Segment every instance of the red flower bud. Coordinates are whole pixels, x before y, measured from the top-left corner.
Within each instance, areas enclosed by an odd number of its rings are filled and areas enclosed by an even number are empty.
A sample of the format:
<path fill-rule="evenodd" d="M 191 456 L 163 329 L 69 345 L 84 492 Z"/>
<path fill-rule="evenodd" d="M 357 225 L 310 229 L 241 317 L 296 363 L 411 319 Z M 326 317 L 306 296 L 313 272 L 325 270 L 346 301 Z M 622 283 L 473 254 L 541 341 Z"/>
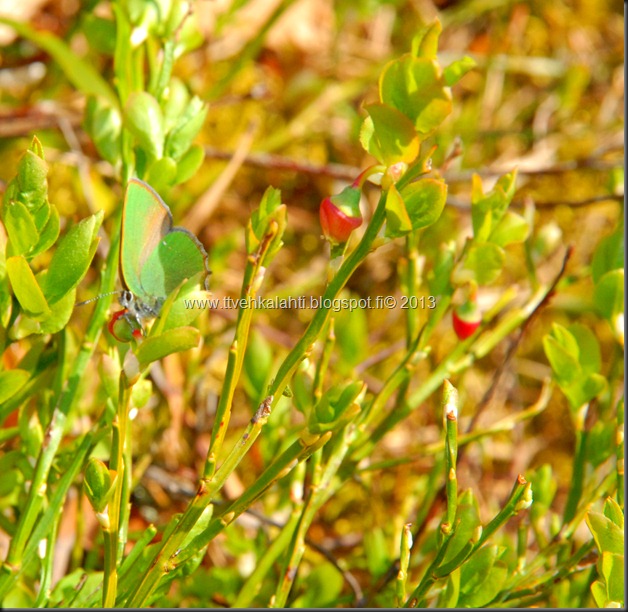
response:
<path fill-rule="evenodd" d="M 473 334 L 479 326 L 482 320 L 481 312 L 474 301 L 467 301 L 453 311 L 452 318 L 454 331 L 460 340 L 465 340 Z"/>
<path fill-rule="evenodd" d="M 136 321 L 131 317 L 126 316 L 128 312 L 127 308 L 114 312 L 107 326 L 109 331 L 116 340 L 120 342 L 129 342 L 133 339 L 138 340 L 145 334 L 142 329 Z"/>
<path fill-rule="evenodd" d="M 341 193 L 325 198 L 320 205 L 320 220 L 323 232 L 328 241 L 335 243 L 343 243 L 347 241 L 352 231 L 361 225 L 363 219 L 359 208 L 360 194 L 360 190 L 352 185 L 344 189 Z"/>

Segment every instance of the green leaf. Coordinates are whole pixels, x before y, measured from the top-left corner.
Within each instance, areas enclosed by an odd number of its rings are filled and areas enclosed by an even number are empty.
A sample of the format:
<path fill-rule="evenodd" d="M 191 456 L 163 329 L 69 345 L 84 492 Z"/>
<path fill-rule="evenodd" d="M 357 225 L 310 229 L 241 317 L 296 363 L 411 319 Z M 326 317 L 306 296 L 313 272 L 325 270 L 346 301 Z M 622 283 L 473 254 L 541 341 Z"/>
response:
<path fill-rule="evenodd" d="M 551 366 L 555 377 L 561 386 L 569 384 L 580 376 L 579 350 L 576 339 L 566 328 L 558 324 L 554 323 L 550 334 L 545 335 L 543 339 L 543 344 L 545 353 Z"/>
<path fill-rule="evenodd" d="M 507 211 L 491 232 L 488 241 L 503 247 L 516 243 L 520 243 L 526 240 L 529 234 L 530 227 L 527 221 L 520 215 L 511 211 Z"/>
<path fill-rule="evenodd" d="M 474 236 L 478 241 L 483 242 L 488 240 L 491 233 L 497 226 L 504 215 L 514 195 L 516 180 L 516 170 L 501 177 L 489 193 L 485 195 L 480 177 L 477 175 L 473 175 L 472 186 L 472 207 L 471 211 Z"/>
<path fill-rule="evenodd" d="M 579 353 L 580 351 L 577 340 L 570 332 L 567 328 L 557 323 L 553 323 L 552 326 L 551 334 L 565 349 L 567 351 L 579 362 Z"/>
<path fill-rule="evenodd" d="M 39 235 L 39 240 L 36 246 L 29 254 L 30 257 L 33 257 L 48 250 L 56 241 L 59 235 L 60 227 L 59 214 L 55 206 L 51 205 L 49 206 L 50 215 L 46 224 Z"/>
<path fill-rule="evenodd" d="M 62 577 L 54 586 L 51 593 L 47 599 L 47 605 L 58 607 L 62 606 L 71 600 L 73 606 L 80 607 L 87 607 L 87 598 L 100 586 L 102 586 L 102 572 L 90 572 L 86 573 L 84 568 L 81 567 Z"/>
<path fill-rule="evenodd" d="M 95 457 L 91 457 L 88 462 L 84 476 L 84 483 L 85 493 L 92 506 L 96 512 L 102 512 L 107 505 L 112 492 L 112 474 L 104 463 Z"/>
<path fill-rule="evenodd" d="M 26 38 L 49 54 L 60 66 L 69 80 L 82 93 L 105 97 L 114 107 L 117 103 L 117 97 L 113 90 L 92 64 L 82 59 L 73 52 L 68 45 L 58 38 L 48 33 L 34 30 L 26 24 L 2 17 L 0 17 L 0 22 L 12 27 L 21 37 Z"/>
<path fill-rule="evenodd" d="M 471 58 L 467 56 L 453 62 L 443 70 L 443 77 L 447 86 L 451 87 L 461 80 L 464 75 L 477 66 L 476 62 Z"/>
<path fill-rule="evenodd" d="M 421 229 L 430 225 L 438 220 L 446 203 L 447 187 L 444 181 L 427 178 L 411 183 L 402 189 L 399 194 L 394 187 L 390 188 L 386 203 L 387 223 L 386 235 L 390 237 L 402 236 L 414 230 Z"/>
<path fill-rule="evenodd" d="M 345 386 L 341 384 L 331 387 L 316 405 L 310 416 L 308 423 L 308 428 L 311 433 L 321 433 L 335 429 L 347 421 L 359 412 L 358 398 L 364 392 L 365 386 L 361 381 L 355 381 Z"/>
<path fill-rule="evenodd" d="M 587 512 L 586 521 L 587 525 L 593 536 L 599 551 L 602 553 L 607 552 L 614 553 L 620 555 L 624 555 L 624 541 L 623 530 L 611 520 L 601 513 L 593 511 Z"/>
<path fill-rule="evenodd" d="M 597 284 L 603 275 L 611 271 L 624 268 L 624 261 L 625 257 L 624 248 L 624 236 L 623 227 L 619 227 L 614 233 L 602 239 L 596 249 L 593 257 L 591 270 L 594 284 Z"/>
<path fill-rule="evenodd" d="M 420 143 L 413 124 L 404 114 L 389 106 L 382 104 L 371 104 L 365 109 L 369 115 L 361 132 L 361 141 L 364 148 L 379 161 L 388 166 L 398 162 L 404 162 L 409 164 L 415 160 L 419 152 Z M 370 120 L 371 126 L 367 125 Z"/>
<path fill-rule="evenodd" d="M 604 391 L 607 387 L 607 381 L 601 374 L 591 374 L 584 379 L 580 378 L 576 380 L 571 384 L 567 386 L 561 386 L 561 388 L 571 404 L 572 408 L 579 408 Z"/>
<path fill-rule="evenodd" d="M 578 348 L 578 359 L 583 373 L 587 374 L 600 372 L 602 363 L 601 352 L 599 343 L 593 331 L 588 327 L 580 323 L 576 323 L 569 326 L 567 330 L 576 341 Z"/>
<path fill-rule="evenodd" d="M 393 184 L 389 189 L 386 198 L 386 235 L 393 238 L 405 235 L 412 231 L 412 224 L 403 200 L 396 187 Z"/>
<path fill-rule="evenodd" d="M 368 352 L 368 323 L 365 310 L 360 308 L 351 309 L 345 308 L 339 308 L 337 313 L 334 313 L 335 321 L 335 331 L 336 343 L 341 357 L 338 361 L 338 367 L 341 372 L 349 374 L 356 365 L 364 359 L 364 355 Z M 341 294 L 341 300 L 355 298 L 355 295 Z M 342 301 L 338 300 L 336 305 L 341 305 Z"/>
<path fill-rule="evenodd" d="M 192 528 L 188 531 L 184 540 L 181 545 L 182 550 L 186 548 L 202 531 L 206 529 L 212 517 L 214 508 L 213 504 L 209 504 L 203 511 L 201 515 Z"/>
<path fill-rule="evenodd" d="M 616 500 L 609 496 L 605 501 L 603 510 L 603 514 L 608 518 L 615 524 L 623 530 L 624 528 L 624 514 L 622 509 L 619 505 Z"/>
<path fill-rule="evenodd" d="M 266 388 L 270 378 L 273 361 L 273 352 L 267 340 L 257 329 L 253 329 L 251 333 L 244 359 L 243 366 L 243 370 L 248 393 L 252 400 L 257 402 L 266 394 Z"/>
<path fill-rule="evenodd" d="M 487 605 L 496 597 L 504 585 L 509 574 L 507 567 L 496 561 L 500 555 L 498 546 L 484 546 L 467 561 L 461 568 L 461 593 L 458 603 L 459 607 L 479 608 Z"/>
<path fill-rule="evenodd" d="M 175 160 L 169 157 L 163 157 L 158 159 L 151 165 L 147 175 L 146 181 L 159 193 L 165 191 L 174 185 L 176 181 L 177 171 L 177 164 Z"/>
<path fill-rule="evenodd" d="M 188 90 L 184 83 L 176 77 L 171 78 L 167 89 L 162 98 L 162 104 L 164 120 L 164 127 L 167 134 L 176 126 L 189 103 L 190 97 Z"/>
<path fill-rule="evenodd" d="M 43 148 L 35 136 L 29 148 L 19 160 L 17 173 L 14 179 L 8 184 L 3 200 L 7 207 L 12 202 L 18 202 L 24 206 L 29 214 L 38 234 L 42 231 L 48 220 L 50 213 L 50 209 L 47 198 L 47 165 L 43 158 Z M 5 217 L 5 211 L 0 208 L 0 213 Z"/>
<path fill-rule="evenodd" d="M 321 608 L 334 607 L 342 590 L 343 584 L 343 579 L 342 574 L 333 566 L 328 561 L 314 567 L 303 580 L 303 594 L 291 602 L 291 607 L 298 608 Z"/>
<path fill-rule="evenodd" d="M 389 568 L 391 560 L 388 553 L 388 544 L 383 529 L 376 525 L 371 528 L 366 530 L 364 534 L 364 548 L 366 556 L 366 562 L 370 573 L 373 578 L 378 578 L 384 575 Z"/>
<path fill-rule="evenodd" d="M 534 495 L 534 502 L 531 507 L 530 511 L 534 519 L 539 519 L 544 516 L 551 505 L 557 490 L 557 484 L 552 472 L 552 467 L 548 464 L 544 464 L 536 469 L 530 478 L 528 478 L 531 484 Z"/>
<path fill-rule="evenodd" d="M 164 123 L 161 109 L 156 99 L 148 93 L 143 91 L 131 94 L 128 99 L 124 111 L 124 124 L 135 137 L 140 146 L 151 159 L 159 159 L 163 156 L 164 146 Z"/>
<path fill-rule="evenodd" d="M 597 309 L 601 316 L 612 322 L 615 317 L 624 312 L 624 269 L 616 269 L 602 275 L 594 289 L 594 302 Z"/>
<path fill-rule="evenodd" d="M 591 584 L 591 592 L 595 601 L 596 605 L 600 608 L 605 608 L 608 601 L 606 585 L 601 581 L 597 580 Z"/>
<path fill-rule="evenodd" d="M 162 330 L 166 330 L 190 325 L 205 311 L 201 308 L 190 308 L 186 307 L 186 302 L 197 300 L 196 305 L 206 304 L 210 296 L 209 292 L 201 287 L 205 277 L 204 271 L 195 275 L 189 279 L 182 285 L 171 306 L 168 311 L 162 310 L 162 316 L 166 318 Z"/>
<path fill-rule="evenodd" d="M 474 244 L 470 247 L 464 260 L 463 269 L 472 273 L 466 275 L 462 274 L 462 277 L 475 280 L 478 284 L 483 285 L 489 284 L 495 281 L 501 273 L 504 264 L 505 256 L 504 250 L 496 244 L 479 242 Z"/>
<path fill-rule="evenodd" d="M 14 293 L 24 311 L 29 315 L 37 317 L 48 315 L 50 311 L 47 301 L 36 279 L 25 258 L 21 256 L 7 258 L 6 264 L 7 272 Z"/>
<path fill-rule="evenodd" d="M 43 287 L 44 292 L 51 304 L 61 299 L 71 290 L 75 288 L 86 274 L 98 244 L 99 239 L 97 233 L 104 215 L 103 210 L 81 221 L 72 227 L 61 240 L 51 260 L 45 279 Z"/>
<path fill-rule="evenodd" d="M 268 248 L 267 257 L 272 257 L 275 253 L 283 244 L 281 240 L 286 226 L 286 217 L 287 213 L 285 204 L 281 204 L 281 192 L 277 189 L 269 187 L 265 192 L 260 203 L 259 208 L 254 211 L 247 226 L 246 239 L 247 253 L 252 254 L 255 252 L 266 234 L 271 230 L 271 223 L 278 225 L 274 231 L 274 236 Z"/>
<path fill-rule="evenodd" d="M 313 404 L 313 378 L 309 370 L 309 362 L 306 360 L 299 365 L 292 380 L 291 389 L 293 394 L 292 401 L 296 409 L 303 414 L 307 415 L 312 408 Z"/>
<path fill-rule="evenodd" d="M 456 516 L 456 524 L 454 534 L 449 544 L 445 555 L 440 567 L 444 567 L 451 561 L 455 559 L 472 538 L 477 535 L 478 528 L 481 524 L 478 505 L 477 501 L 471 490 L 467 489 L 459 496 L 458 505 Z M 451 571 L 456 568 L 452 568 L 448 571 Z"/>
<path fill-rule="evenodd" d="M 56 333 L 62 330 L 68 323 L 74 310 L 76 298 L 76 289 L 72 289 L 57 301 L 50 305 L 50 314 L 45 317 L 39 319 L 39 333 L 46 334 Z"/>
<path fill-rule="evenodd" d="M 91 49 L 102 55 L 113 56 L 115 50 L 116 30 L 116 24 L 112 19 L 99 17 L 92 13 L 82 14 L 81 25 L 82 31 Z"/>
<path fill-rule="evenodd" d="M 177 172 L 175 182 L 177 184 L 182 183 L 187 181 L 195 175 L 201 166 L 205 158 L 205 153 L 204 148 L 200 145 L 193 145 L 182 157 L 177 164 Z"/>
<path fill-rule="evenodd" d="M 601 560 L 602 574 L 606 582 L 607 597 L 609 601 L 623 603 L 624 599 L 625 568 L 624 555 L 616 554 L 608 552 L 603 552 Z"/>
<path fill-rule="evenodd" d="M 571 383 L 579 374 L 579 365 L 576 357 L 572 354 L 552 336 L 546 335 L 543 339 L 544 350 L 556 378 L 561 385 Z"/>
<path fill-rule="evenodd" d="M 438 221 L 447 200 L 447 184 L 441 180 L 426 178 L 414 182 L 405 187 L 401 191 L 401 195 L 406 206 L 413 230 L 421 229 Z"/>
<path fill-rule="evenodd" d="M 138 347 L 136 355 L 142 370 L 151 363 L 160 359 L 172 353 L 184 351 L 197 347 L 200 340 L 200 332 L 196 329 L 192 327 L 176 327 L 178 328 L 167 330 L 157 336 L 152 336 L 143 341 Z"/>
<path fill-rule="evenodd" d="M 578 408 L 586 403 L 603 391 L 606 387 L 607 383 L 605 378 L 597 373 L 601 366 L 601 357 L 598 341 L 589 329 L 580 324 L 574 324 L 568 329 L 558 324 L 553 324 L 551 333 L 543 338 L 544 349 L 558 383 L 573 408 Z"/>
<path fill-rule="evenodd" d="M 100 155 L 106 160 L 115 165 L 120 160 L 121 152 L 121 142 L 122 120 L 119 109 L 115 106 L 113 106 L 103 99 L 91 97 L 87 105 L 85 123 L 87 131 L 90 135 Z"/>
<path fill-rule="evenodd" d="M 616 424 L 612 422 L 608 422 L 598 421 L 591 429 L 586 438 L 586 451 L 585 455 L 589 463 L 594 467 L 598 467 L 616 453 L 614 439 L 616 428 Z M 535 492 L 535 504 L 536 502 L 536 490 Z"/>
<path fill-rule="evenodd" d="M 0 372 L 0 405 L 17 393 L 26 383 L 30 377 L 30 372 L 20 369 L 15 369 L 7 371 Z"/>
<path fill-rule="evenodd" d="M 444 595 L 444 600 L 440 606 L 446 609 L 457 608 L 460 594 L 460 588 L 461 572 L 460 568 L 457 568 L 448 575 L 447 586 Z"/>
<path fill-rule="evenodd" d="M 178 160 L 188 151 L 194 139 L 202 128 L 204 122 L 209 108 L 198 97 L 194 97 L 188 105 L 184 113 L 179 118 L 175 126 L 168 134 L 166 138 L 165 151 L 168 156 Z"/>
<path fill-rule="evenodd" d="M 437 55 L 439 38 L 442 31 L 442 25 L 437 17 L 433 22 L 422 29 L 412 40 L 412 55 L 428 59 L 435 59 Z"/>
<path fill-rule="evenodd" d="M 2 218 L 7 232 L 10 244 L 11 252 L 17 255 L 28 255 L 38 242 L 40 237 L 34 221 L 31 215 L 24 204 L 16 200 L 12 200 L 4 205 Z"/>
<path fill-rule="evenodd" d="M 416 129 L 423 134 L 430 134 L 452 111 L 451 92 L 445 85 L 440 67 L 437 62 L 431 59 L 419 58 L 410 55 L 406 55 L 389 63 L 384 69 L 380 78 L 379 88 L 381 101 L 386 105 L 394 107 L 409 118 L 414 124 Z"/>
<path fill-rule="evenodd" d="M 455 264 L 455 244 L 451 243 L 441 244 L 433 269 L 428 274 L 428 278 L 430 294 L 435 296 L 451 294 L 453 290 L 451 283 L 451 277 Z"/>

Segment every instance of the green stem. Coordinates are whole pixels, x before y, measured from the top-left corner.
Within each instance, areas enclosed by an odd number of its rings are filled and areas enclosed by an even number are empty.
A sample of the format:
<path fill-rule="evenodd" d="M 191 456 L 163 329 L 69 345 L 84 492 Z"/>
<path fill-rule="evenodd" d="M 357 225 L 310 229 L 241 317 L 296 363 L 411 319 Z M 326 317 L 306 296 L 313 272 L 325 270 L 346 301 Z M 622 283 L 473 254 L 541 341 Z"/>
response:
<path fill-rule="evenodd" d="M 291 496 L 293 504 L 291 515 L 279 534 L 266 550 L 257 563 L 254 571 L 248 578 L 240 590 L 236 599 L 233 603 L 233 608 L 247 608 L 259 592 L 266 576 L 281 554 L 289 545 L 300 519 L 303 506 L 302 485 L 304 474 L 303 463 L 300 463 L 298 468 L 294 469 Z"/>
<path fill-rule="evenodd" d="M 537 595 L 544 592 L 547 597 L 547 589 L 562 582 L 585 557 L 590 554 L 595 546 L 595 542 L 591 540 L 583 545 L 575 554 L 571 554 L 564 562 L 557 571 L 546 574 L 544 577 L 535 579 L 535 586 L 530 588 L 521 590 L 511 589 L 496 603 L 503 602 L 508 602 L 509 607 L 517 607 L 518 600 Z M 541 565 L 549 554 L 550 549 L 556 548 L 553 546 L 536 555 Z M 528 569 L 532 570 L 532 564 L 528 564 Z"/>
<path fill-rule="evenodd" d="M 61 515 L 57 515 L 53 521 L 49 536 L 43 543 L 46 547 L 44 557 L 42 561 L 42 575 L 39 588 L 40 589 L 35 603 L 35 608 L 44 607 L 47 601 L 49 600 L 52 580 L 52 575 L 54 564 L 54 560 L 55 544 L 57 540 L 58 527 Z"/>
<path fill-rule="evenodd" d="M 419 361 L 427 355 L 427 353 L 418 351 L 420 336 L 417 336 L 413 344 L 393 373 L 386 381 L 383 387 L 374 398 L 359 425 L 360 434 L 356 440 L 351 457 L 356 463 L 370 455 L 370 450 L 365 447 L 370 438 L 372 426 L 382 422 L 385 418 L 384 408 L 389 399 L 396 390 L 400 388 L 400 395 L 405 396 L 405 388 Z"/>
<path fill-rule="evenodd" d="M 444 417 L 446 428 L 446 433 L 445 437 L 446 445 L 445 459 L 446 471 L 446 492 L 447 502 L 446 521 L 447 529 L 451 531 L 455 531 L 455 521 L 456 517 L 458 496 L 457 487 L 457 468 L 456 464 L 458 447 L 457 432 L 458 398 L 458 392 L 446 379 L 444 384 L 443 401 Z"/>
<path fill-rule="evenodd" d="M 284 607 L 297 572 L 298 565 L 305 550 L 305 538 L 308 526 L 307 517 L 311 506 L 314 493 L 319 484 L 322 474 L 321 464 L 322 448 L 312 454 L 308 462 L 308 474 L 310 478 L 309 492 L 305 504 L 301 503 L 301 511 L 290 541 L 286 549 L 286 555 L 281 569 L 279 582 L 269 607 L 278 608 Z"/>
<path fill-rule="evenodd" d="M 485 356 L 500 342 L 511 333 L 522 325 L 537 307 L 545 298 L 552 286 L 544 285 L 535 292 L 525 306 L 512 311 L 499 322 L 494 329 L 459 343 L 423 383 L 408 399 L 402 409 L 398 409 L 389 412 L 375 420 L 375 429 L 369 434 L 361 453 L 363 457 L 369 455 L 382 437 L 411 412 L 420 407 L 425 400 L 440 387 L 445 379 L 468 368 L 477 360 Z M 431 324 L 431 320 L 422 335 L 421 346 L 425 343 L 430 336 L 427 327 Z M 441 308 L 443 300 L 437 305 L 437 311 Z"/>
<path fill-rule="evenodd" d="M 24 551 L 23 562 L 18 571 L 8 575 L 3 584 L 3 589 L 0 595 L 0 602 L 16 582 L 37 552 L 39 544 L 46 537 L 49 547 L 53 545 L 49 532 L 57 516 L 62 512 L 65 499 L 68 491 L 82 467 L 85 458 L 94 442 L 92 433 L 88 432 L 75 453 L 73 461 L 59 481 L 47 508 L 34 530 Z"/>
<path fill-rule="evenodd" d="M 624 477 L 624 401 L 623 399 L 617 403 L 617 409 L 616 449 L 616 463 L 617 485 L 617 501 L 622 510 L 624 509 L 624 486 L 625 484 Z"/>
<path fill-rule="evenodd" d="M 226 480 L 249 450 L 259 435 L 270 414 L 270 405 L 271 399 L 269 396 L 260 406 L 240 440 L 211 479 L 202 479 L 197 494 L 190 504 L 169 536 L 165 536 L 157 551 L 152 565 L 131 593 L 126 606 L 131 607 L 140 607 L 146 603 L 153 592 L 162 576 L 184 562 L 180 548 L 189 533 L 203 513 L 211 503 L 212 498 L 223 485 Z M 194 541 L 186 549 L 192 551 L 191 556 L 199 551 L 205 544 L 195 548 Z"/>
<path fill-rule="evenodd" d="M 211 541 L 227 526 L 254 503 L 264 492 L 278 480 L 284 477 L 289 473 L 300 463 L 308 459 L 311 455 L 328 442 L 331 437 L 331 432 L 313 436 L 305 431 L 303 436 L 296 441 L 278 457 L 238 499 L 233 502 L 209 523 L 208 527 L 192 541 L 178 559 L 178 564 L 183 563 Z"/>
<path fill-rule="evenodd" d="M 576 431 L 576 446 L 573 463 L 572 474 L 569 491 L 565 507 L 563 518 L 563 523 L 566 524 L 570 523 L 577 513 L 578 505 L 582 496 L 585 472 L 586 456 L 586 450 L 588 433 L 584 430 Z"/>
<path fill-rule="evenodd" d="M 300 520 L 290 545 L 288 554 L 282 570 L 280 582 L 277 589 L 272 607 L 277 608 L 284 608 L 296 575 L 296 571 L 305 551 L 305 538 L 308 530 L 316 514 L 320 508 L 334 492 L 333 481 L 356 435 L 356 426 L 350 423 L 339 436 L 334 439 L 335 445 L 323 470 L 319 469 L 323 452 L 319 451 L 312 456 L 315 463 L 309 496 L 304 506 Z"/>
<path fill-rule="evenodd" d="M 251 305 L 256 296 L 261 284 L 264 263 L 270 246 L 279 230 L 277 222 L 270 222 L 268 231 L 262 240 L 256 253 L 249 256 L 245 270 L 240 297 L 242 303 L 250 306 L 239 307 L 234 339 L 230 348 L 223 386 L 216 412 L 210 445 L 207 455 L 204 471 L 203 478 L 210 479 L 215 472 L 219 454 L 222 447 L 230 419 L 233 399 L 241 371 L 248 341 L 250 326 L 254 309 Z"/>
<path fill-rule="evenodd" d="M 163 46 L 163 59 L 159 71 L 155 70 L 155 75 L 154 84 L 151 82 L 150 91 L 157 100 L 161 101 L 165 91 L 169 84 L 175 59 L 174 55 L 176 44 L 175 40 L 171 39 L 166 41 Z"/>
<path fill-rule="evenodd" d="M 126 504 L 123 502 L 124 490 L 129 488 L 125 486 L 127 478 L 125 472 L 130 469 L 130 465 L 125 465 L 125 449 L 127 437 L 128 419 L 131 386 L 123 369 L 120 374 L 117 413 L 112 424 L 112 448 L 109 468 L 116 474 L 113 494 L 108 505 L 108 526 L 104 528 L 105 550 L 105 555 L 103 595 L 103 608 L 109 608 L 114 607 L 117 593 L 117 571 L 118 561 L 121 557 L 120 548 L 124 548 L 124 540 L 121 534 L 121 515 L 125 514 L 123 509 Z"/>
<path fill-rule="evenodd" d="M 349 278 L 368 254 L 385 220 L 385 194 L 382 194 L 374 214 L 359 244 L 344 261 L 334 277 L 328 284 L 322 300 L 329 299 L 331 304 L 335 300 Z M 320 334 L 330 315 L 332 309 L 320 307 L 316 312 L 306 330 L 294 347 L 283 361 L 271 386 L 270 392 L 275 398 L 274 403 L 278 402 L 282 392 L 299 363 L 309 351 Z"/>
<path fill-rule="evenodd" d="M 403 527 L 400 540 L 400 546 L 399 569 L 396 581 L 396 606 L 400 607 L 406 599 L 406 593 L 408 572 L 410 557 L 413 541 L 410 522 Z"/>
<path fill-rule="evenodd" d="M 419 231 L 413 231 L 405 239 L 406 243 L 405 272 L 402 276 L 402 286 L 410 304 L 412 296 L 416 297 L 418 293 L 418 255 Z M 412 345 L 418 333 L 419 323 L 419 310 L 415 308 L 408 308 L 406 311 L 406 339 L 408 348 Z"/>
<path fill-rule="evenodd" d="M 403 605 L 404 608 L 411 607 L 417 607 L 417 605 L 425 596 L 433 584 L 436 582 L 437 578 L 434 573 L 444 558 L 452 538 L 453 532 L 448 533 L 450 534 L 445 534 L 442 542 L 437 552 L 435 557 L 428 567 L 421 580 L 410 596 Z"/>
<path fill-rule="evenodd" d="M 102 604 L 104 609 L 109 609 L 115 607 L 115 600 L 117 593 L 117 581 L 118 577 L 116 563 L 117 539 L 113 530 L 110 524 L 106 526 L 101 524 L 103 528 L 104 544 L 104 565 L 103 588 Z"/>
<path fill-rule="evenodd" d="M 317 363 L 313 385 L 313 391 L 314 401 L 317 402 L 322 396 L 324 379 L 329 363 L 335 342 L 334 321 L 334 317 L 330 318 L 328 330 L 321 357 Z"/>
<path fill-rule="evenodd" d="M 498 528 L 502 525 L 511 517 L 519 512 L 523 507 L 527 507 L 531 501 L 530 496 L 530 486 L 523 477 L 519 475 L 508 500 L 502 509 L 483 529 L 480 538 L 475 542 L 471 541 L 452 559 L 442 566 L 440 564 L 444 558 L 447 547 L 453 535 L 453 531 L 443 531 L 444 539 L 435 558 L 424 575 L 421 581 L 403 607 L 417 607 L 421 602 L 433 584 L 438 580 L 448 575 L 474 554 Z"/>
<path fill-rule="evenodd" d="M 5 572 L 0 578 L 0 600 L 4 595 L 7 576 L 19 570 L 23 560 L 24 549 L 35 525 L 46 494 L 48 476 L 65 431 L 69 415 L 76 399 L 78 388 L 84 378 L 85 370 L 94 352 L 107 315 L 111 297 L 107 296 L 98 301 L 80 349 L 74 361 L 66 385 L 58 398 L 37 459 L 27 501 L 19 520 L 15 535 L 11 542 L 4 566 Z M 103 277 L 100 293 L 105 294 L 113 290 L 117 271 L 119 238 L 115 238 L 112 242 Z"/>

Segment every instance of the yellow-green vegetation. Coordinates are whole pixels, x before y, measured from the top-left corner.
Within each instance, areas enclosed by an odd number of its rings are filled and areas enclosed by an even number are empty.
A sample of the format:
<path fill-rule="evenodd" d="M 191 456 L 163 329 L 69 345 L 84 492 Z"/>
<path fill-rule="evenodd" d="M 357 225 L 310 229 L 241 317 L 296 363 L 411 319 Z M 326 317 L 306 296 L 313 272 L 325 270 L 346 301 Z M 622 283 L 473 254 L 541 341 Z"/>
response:
<path fill-rule="evenodd" d="M 0 119 L 0 603 L 4 607 L 424 607 L 579 608 L 624 606 L 624 461 L 623 18 L 612 2 L 233 0 L 96 0 L 82 3 L 23 3 L 22 15 L 0 16 L 2 103 Z"/>

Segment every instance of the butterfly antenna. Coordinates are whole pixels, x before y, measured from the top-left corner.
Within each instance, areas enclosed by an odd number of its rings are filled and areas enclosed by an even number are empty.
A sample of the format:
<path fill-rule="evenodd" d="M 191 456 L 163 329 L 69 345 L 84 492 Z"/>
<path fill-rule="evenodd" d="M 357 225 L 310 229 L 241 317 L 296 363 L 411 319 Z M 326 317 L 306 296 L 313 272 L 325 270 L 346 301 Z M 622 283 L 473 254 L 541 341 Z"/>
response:
<path fill-rule="evenodd" d="M 120 290 L 115 290 L 117 291 L 106 292 L 108 293 L 98 295 L 94 297 L 84 301 L 76 303 L 75 306 L 83 306 L 107 296 L 112 295 L 120 294 L 124 292 Z"/>

